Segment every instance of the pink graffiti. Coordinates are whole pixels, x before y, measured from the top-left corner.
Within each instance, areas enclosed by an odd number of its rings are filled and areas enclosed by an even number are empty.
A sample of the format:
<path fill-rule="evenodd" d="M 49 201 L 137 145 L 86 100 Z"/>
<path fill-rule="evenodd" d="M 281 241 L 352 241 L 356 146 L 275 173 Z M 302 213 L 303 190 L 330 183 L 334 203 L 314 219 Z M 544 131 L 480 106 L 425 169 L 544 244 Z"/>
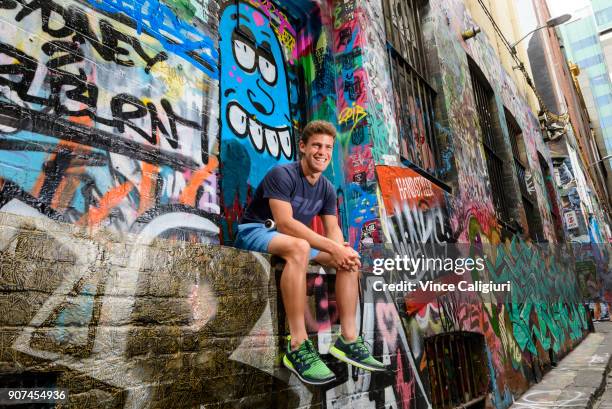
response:
<path fill-rule="evenodd" d="M 296 46 L 295 52 L 299 57 L 304 56 L 310 55 L 315 47 L 314 45 L 313 47 L 314 41 L 311 33 L 306 33 L 302 30 L 300 33 L 300 40 Z"/>
<path fill-rule="evenodd" d="M 253 12 L 252 16 L 255 23 L 258 27 L 263 25 L 264 24 L 264 20 L 260 13 L 256 12 Z"/>
<path fill-rule="evenodd" d="M 463 198 L 464 199 L 459 198 L 453 205 L 453 209 L 456 209 L 451 219 L 451 224 L 453 231 L 460 231 L 461 234 L 459 238 L 460 242 L 469 242 L 468 232 L 471 219 L 475 219 L 482 231 L 480 232 L 486 236 L 490 236 L 491 232 L 497 228 L 497 223 L 494 217 L 494 213 L 488 205 L 484 203 L 480 203 Z"/>
<path fill-rule="evenodd" d="M 376 304 L 376 314 L 378 327 L 382 335 L 390 350 L 395 350 L 396 348 L 398 333 L 397 322 L 400 320 L 394 305 L 380 302 L 380 303 Z"/>
<path fill-rule="evenodd" d="M 414 376 L 409 377 L 411 378 L 407 383 L 404 378 L 404 372 L 401 354 L 401 352 L 398 348 L 396 352 L 397 360 L 397 366 L 396 389 L 400 398 L 401 404 L 403 409 L 408 409 L 412 406 L 410 405 L 415 396 L 415 383 Z M 411 375 L 412 375 L 412 371 L 410 371 Z"/>
<path fill-rule="evenodd" d="M 367 74 L 362 67 L 351 72 L 345 73 L 336 79 L 337 89 L 339 90 L 338 95 L 337 107 L 339 113 L 348 108 L 354 108 L 355 104 L 367 110 L 368 105 L 367 94 L 364 89 L 356 96 L 355 100 L 350 100 L 350 93 L 346 92 L 345 89 L 356 86 L 356 84 L 369 84 Z"/>
<path fill-rule="evenodd" d="M 305 314 L 305 321 L 308 333 L 316 333 L 330 329 L 333 323 L 337 323 L 339 318 L 336 306 L 335 299 L 330 300 L 328 294 L 324 278 L 320 275 L 308 275 L 307 281 L 308 294 L 314 295 L 315 311 L 313 314 L 310 308 L 306 309 Z"/>
<path fill-rule="evenodd" d="M 334 30 L 335 44 L 335 52 L 340 53 L 348 52 L 354 49 L 363 47 L 365 44 L 365 37 L 358 24 L 358 19 L 351 19 L 344 23 L 339 28 Z"/>
<path fill-rule="evenodd" d="M 296 30 L 291 26 L 285 15 L 273 4 L 267 0 L 247 0 L 251 5 L 258 8 L 265 14 L 268 19 L 273 20 L 278 22 L 278 30 L 280 34 L 284 34 L 287 30 L 294 38 L 297 34 Z"/>
<path fill-rule="evenodd" d="M 349 159 L 350 166 L 347 173 L 350 182 L 355 182 L 361 185 L 367 181 L 371 181 L 375 180 L 375 163 L 372 154 L 371 145 L 360 145 L 351 147 L 351 152 Z M 359 178 L 365 177 L 363 181 Z"/>

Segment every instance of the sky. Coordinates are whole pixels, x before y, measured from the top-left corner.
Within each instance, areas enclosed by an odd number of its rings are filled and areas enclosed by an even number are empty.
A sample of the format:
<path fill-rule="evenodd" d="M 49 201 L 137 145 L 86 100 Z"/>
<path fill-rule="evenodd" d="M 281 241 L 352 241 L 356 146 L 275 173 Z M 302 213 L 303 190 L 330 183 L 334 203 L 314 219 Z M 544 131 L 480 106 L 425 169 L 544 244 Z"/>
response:
<path fill-rule="evenodd" d="M 555 17 L 567 13 L 573 15 L 575 11 L 584 8 L 590 4 L 590 0 L 546 0 L 552 17 Z M 521 26 L 522 32 L 526 33 L 536 27 L 536 20 L 532 5 L 532 0 L 515 0 Z"/>
<path fill-rule="evenodd" d="M 547 3 L 553 17 L 563 14 L 567 13 L 572 14 L 573 12 L 590 4 L 590 0 L 547 0 Z"/>

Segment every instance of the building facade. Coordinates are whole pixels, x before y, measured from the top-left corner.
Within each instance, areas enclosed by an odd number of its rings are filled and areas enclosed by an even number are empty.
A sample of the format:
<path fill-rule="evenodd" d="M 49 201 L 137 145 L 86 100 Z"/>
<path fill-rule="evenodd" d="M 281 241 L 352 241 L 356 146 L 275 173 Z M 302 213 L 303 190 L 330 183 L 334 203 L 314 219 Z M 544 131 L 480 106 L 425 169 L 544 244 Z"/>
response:
<path fill-rule="evenodd" d="M 578 11 L 572 20 L 559 28 L 563 42 L 564 50 L 567 59 L 577 65 L 580 70 L 579 80 L 597 140 L 599 149 L 604 157 L 612 153 L 612 83 L 610 77 L 610 60 L 612 56 L 612 49 L 609 30 L 611 22 L 609 6 L 601 1 L 593 1 L 591 6 Z M 605 160 L 606 172 L 611 170 L 609 163 Z"/>
<path fill-rule="evenodd" d="M 610 196 L 608 189 L 610 183 L 605 168 L 600 160 L 603 156 L 597 145 L 583 94 L 579 82 L 580 68 L 575 65 L 570 66 L 565 59 L 560 41 L 553 29 L 545 29 L 535 33 L 530 40 L 528 50 L 531 69 L 539 74 L 535 77 L 536 88 L 541 91 L 542 101 L 554 113 L 545 117 L 545 124 L 548 128 L 546 136 L 553 158 L 555 178 L 562 200 L 563 217 L 569 240 L 576 243 L 600 243 L 608 241 L 609 233 L 608 221 L 605 215 L 609 212 L 600 210 L 608 206 Z M 534 11 L 537 16 L 538 26 L 544 26 L 551 17 L 545 1 L 534 1 Z M 599 222 L 591 222 L 592 218 L 599 218 Z M 599 228 L 592 232 L 594 226 Z"/>

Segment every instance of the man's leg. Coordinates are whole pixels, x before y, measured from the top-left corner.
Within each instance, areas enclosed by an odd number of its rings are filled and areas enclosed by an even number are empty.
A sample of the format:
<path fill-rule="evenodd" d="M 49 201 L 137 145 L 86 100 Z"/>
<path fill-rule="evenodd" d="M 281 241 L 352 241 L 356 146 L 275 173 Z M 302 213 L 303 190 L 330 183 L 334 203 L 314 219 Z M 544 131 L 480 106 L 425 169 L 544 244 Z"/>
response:
<path fill-rule="evenodd" d="M 341 332 L 344 339 L 348 342 L 352 342 L 357 338 L 356 319 L 356 312 L 359 294 L 359 272 L 355 266 L 352 270 L 336 269 L 336 284 L 335 289 L 337 306 L 341 325 Z M 332 257 L 329 253 L 321 251 L 314 259 L 314 261 L 324 266 L 330 266 L 332 261 Z"/>
<path fill-rule="evenodd" d="M 238 248 L 269 253 L 282 257 L 286 262 L 283 271 L 280 284 L 283 302 L 290 329 L 291 337 L 282 361 L 284 366 L 304 382 L 313 385 L 322 385 L 332 382 L 336 379 L 334 374 L 321 359 L 312 342 L 308 340 L 305 325 L 306 289 L 306 273 L 311 254 L 311 248 L 307 241 L 279 233 L 266 228 L 261 223 L 239 224 L 237 237 L 235 243 Z"/>
<path fill-rule="evenodd" d="M 299 347 L 303 341 L 307 339 L 307 334 L 304 321 L 306 302 L 306 271 L 308 266 L 311 249 L 309 243 L 305 240 L 282 234 L 277 234 L 270 242 L 268 246 L 268 252 L 275 255 L 282 257 L 286 263 L 281 276 L 281 290 L 283 302 L 289 326 L 291 337 L 291 348 L 295 349 Z"/>
<path fill-rule="evenodd" d="M 385 365 L 373 357 L 370 350 L 365 345 L 362 337 L 357 336 L 356 321 L 356 313 L 359 291 L 359 272 L 356 267 L 348 270 L 340 269 L 336 269 L 336 298 L 341 326 L 341 335 L 330 349 L 330 354 L 342 361 L 357 367 L 370 371 L 386 371 Z M 331 255 L 325 252 L 320 252 L 313 260 L 319 263 L 328 266 L 332 264 L 332 259 Z"/>

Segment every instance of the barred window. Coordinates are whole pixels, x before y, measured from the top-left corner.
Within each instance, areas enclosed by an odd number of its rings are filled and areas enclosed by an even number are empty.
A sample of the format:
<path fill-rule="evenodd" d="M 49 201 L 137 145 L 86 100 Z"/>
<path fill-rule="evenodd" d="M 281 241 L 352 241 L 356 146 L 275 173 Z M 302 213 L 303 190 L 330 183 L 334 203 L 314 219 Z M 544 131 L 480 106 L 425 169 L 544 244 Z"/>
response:
<path fill-rule="evenodd" d="M 387 44 L 389 51 L 389 55 L 400 145 L 400 154 L 402 158 L 418 166 L 433 175 L 437 176 L 439 156 L 435 135 L 434 120 L 434 101 L 436 93 L 427 80 L 425 56 L 421 34 L 421 30 L 419 10 L 419 0 L 383 0 Z"/>
<path fill-rule="evenodd" d="M 504 109 L 511 147 L 515 171 L 518 182 L 523 205 L 527 220 L 529 235 L 533 241 L 541 241 L 543 237 L 541 221 L 539 217 L 537 208 L 534 204 L 533 198 L 529 188 L 529 184 L 534 182 L 528 182 L 526 149 L 524 143 L 522 131 L 516 120 L 508 110 Z"/>
<path fill-rule="evenodd" d="M 526 162 L 523 158 L 525 150 L 522 135 L 522 131 L 518 124 L 510 112 L 505 108 L 505 115 L 514 162 L 514 166 L 521 193 L 525 197 L 530 197 L 526 181 Z"/>
<path fill-rule="evenodd" d="M 483 364 L 486 360 L 484 345 L 484 336 L 477 333 L 461 331 L 442 333 L 424 339 L 424 346 L 431 391 L 431 404 L 434 409 L 445 409 L 475 407 L 484 408 L 489 380 L 488 374 L 483 368 Z"/>
<path fill-rule="evenodd" d="M 470 61 L 470 72 L 478 117 L 482 134 L 482 139 L 492 192 L 494 204 L 498 219 L 506 223 L 510 221 L 509 201 L 504 188 L 504 178 L 503 161 L 499 151 L 502 147 L 496 141 L 496 124 L 494 116 L 495 111 L 494 104 L 494 96 L 493 91 L 481 72 Z"/>
<path fill-rule="evenodd" d="M 553 220 L 555 228 L 555 239 L 560 243 L 563 239 L 563 223 L 561 219 L 558 205 L 556 199 L 556 194 L 548 164 L 539 151 L 538 154 L 538 160 L 544 181 L 545 187 L 545 199 L 548 203 L 549 217 Z"/>

